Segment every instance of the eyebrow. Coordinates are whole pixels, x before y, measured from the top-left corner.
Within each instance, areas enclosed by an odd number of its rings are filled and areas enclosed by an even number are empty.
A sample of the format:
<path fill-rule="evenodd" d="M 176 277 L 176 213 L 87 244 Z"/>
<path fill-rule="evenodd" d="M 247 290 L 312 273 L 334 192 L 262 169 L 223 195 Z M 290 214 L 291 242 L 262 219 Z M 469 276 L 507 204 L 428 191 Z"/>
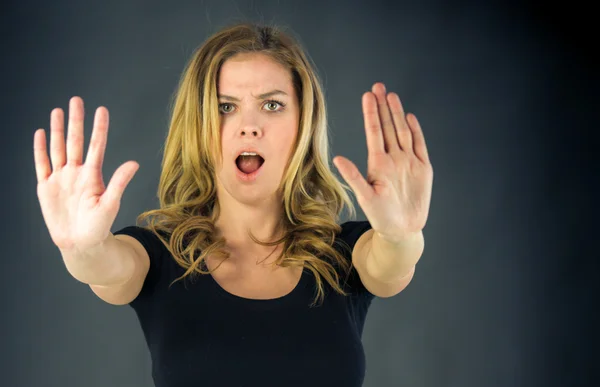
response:
<path fill-rule="evenodd" d="M 284 92 L 280 90 L 273 90 L 266 93 L 261 94 L 258 96 L 254 98 L 259 99 L 263 99 L 268 98 L 275 95 L 280 94 L 287 96 L 287 93 Z M 219 94 L 218 97 L 220 99 L 239 102 L 240 101 L 238 98 L 226 95 Z"/>

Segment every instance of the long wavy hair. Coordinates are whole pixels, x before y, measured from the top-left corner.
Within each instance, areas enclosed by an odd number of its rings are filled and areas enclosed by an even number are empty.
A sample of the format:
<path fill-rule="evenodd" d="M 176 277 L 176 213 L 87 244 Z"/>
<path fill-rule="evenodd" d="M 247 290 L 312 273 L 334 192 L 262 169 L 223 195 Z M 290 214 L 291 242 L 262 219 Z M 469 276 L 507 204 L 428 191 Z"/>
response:
<path fill-rule="evenodd" d="M 210 37 L 194 52 L 181 77 L 171 105 L 171 120 L 165 144 L 158 190 L 160 208 L 144 212 L 137 217 L 137 225 L 146 219 L 146 228 L 159 237 L 185 272 L 178 280 L 194 274 L 210 274 L 204 262 L 207 256 L 227 259 L 230 255 L 224 250 L 225 238 L 216 236 L 215 222 L 219 215 L 219 204 L 216 192 L 216 167 L 221 161 L 220 117 L 218 108 L 217 89 L 219 70 L 226 60 L 239 53 L 259 53 L 268 56 L 290 71 L 300 107 L 299 126 L 293 153 L 286 167 L 278 192 L 282 192 L 284 216 L 279 223 L 284 236 L 276 241 L 261 241 L 251 235 L 255 242 L 264 246 L 284 245 L 274 264 L 284 267 L 305 267 L 313 273 L 317 286 L 315 299 L 311 306 L 324 299 L 325 291 L 323 279 L 338 293 L 347 295 L 340 283 L 340 272 L 347 278 L 353 263 L 335 248 L 335 235 L 341 231 L 339 222 L 342 211 L 347 208 L 350 216 L 355 216 L 355 209 L 348 193 L 350 189 L 331 172 L 325 98 L 319 77 L 300 44 L 299 40 L 279 26 L 239 23 L 224 28 Z"/>

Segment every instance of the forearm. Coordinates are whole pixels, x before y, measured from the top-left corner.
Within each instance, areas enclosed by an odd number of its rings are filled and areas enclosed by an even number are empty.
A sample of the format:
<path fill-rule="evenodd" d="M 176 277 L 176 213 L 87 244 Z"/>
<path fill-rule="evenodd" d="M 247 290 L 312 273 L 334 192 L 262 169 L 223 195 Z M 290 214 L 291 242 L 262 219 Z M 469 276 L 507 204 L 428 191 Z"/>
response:
<path fill-rule="evenodd" d="M 407 275 L 416 264 L 422 255 L 424 248 L 424 237 L 422 231 L 411 233 L 404 236 L 392 239 L 382 237 L 379 233 L 375 232 L 370 242 L 370 247 L 366 261 L 366 269 L 370 275 L 384 282 L 392 282 Z"/>
<path fill-rule="evenodd" d="M 68 271 L 75 279 L 86 284 L 108 286 L 121 284 L 125 282 L 130 278 L 134 271 L 135 261 L 134 255 L 135 253 L 131 247 L 118 239 L 111 233 L 101 245 L 81 251 L 75 248 L 67 251 L 61 250 L 62 257 Z"/>

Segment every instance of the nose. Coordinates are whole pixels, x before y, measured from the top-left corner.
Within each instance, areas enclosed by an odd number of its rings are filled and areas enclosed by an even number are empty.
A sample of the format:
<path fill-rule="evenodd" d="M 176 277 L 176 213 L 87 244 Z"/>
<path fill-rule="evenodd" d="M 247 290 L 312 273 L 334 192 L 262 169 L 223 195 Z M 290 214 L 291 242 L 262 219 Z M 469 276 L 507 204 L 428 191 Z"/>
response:
<path fill-rule="evenodd" d="M 258 112 L 250 110 L 246 111 L 243 111 L 238 114 L 238 126 L 238 136 L 242 138 L 259 138 L 263 136 L 263 119 Z"/>
<path fill-rule="evenodd" d="M 246 125 L 239 130 L 239 134 L 243 137 L 253 137 L 258 138 L 262 137 L 262 129 L 261 129 L 256 125 Z"/>

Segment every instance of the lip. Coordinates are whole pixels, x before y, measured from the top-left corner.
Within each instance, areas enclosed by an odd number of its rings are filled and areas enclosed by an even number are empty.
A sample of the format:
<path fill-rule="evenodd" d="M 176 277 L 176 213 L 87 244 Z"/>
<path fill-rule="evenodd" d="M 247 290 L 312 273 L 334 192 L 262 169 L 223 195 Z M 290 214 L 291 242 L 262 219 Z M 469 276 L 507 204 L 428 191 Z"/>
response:
<path fill-rule="evenodd" d="M 261 151 L 256 148 L 252 146 L 245 146 L 238 149 L 235 154 L 234 160 L 234 166 L 238 179 L 244 182 L 254 182 L 261 172 L 263 167 L 266 162 L 264 155 Z M 263 162 L 259 168 L 255 171 L 249 174 L 245 174 L 237 167 L 236 162 L 237 158 L 239 157 L 242 152 L 251 152 L 255 153 L 263 158 Z"/>
<path fill-rule="evenodd" d="M 242 172 L 234 162 L 234 166 L 238 179 L 244 182 L 251 182 L 255 181 L 261 172 L 264 165 L 266 161 L 263 161 L 263 164 L 255 171 L 249 174 Z"/>
<path fill-rule="evenodd" d="M 239 157 L 242 152 L 251 152 L 255 153 L 263 158 L 264 161 L 265 159 L 265 158 L 262 152 L 256 148 L 250 146 L 246 146 L 238 149 L 235 154 L 234 160 L 236 160 L 238 156 Z"/>

